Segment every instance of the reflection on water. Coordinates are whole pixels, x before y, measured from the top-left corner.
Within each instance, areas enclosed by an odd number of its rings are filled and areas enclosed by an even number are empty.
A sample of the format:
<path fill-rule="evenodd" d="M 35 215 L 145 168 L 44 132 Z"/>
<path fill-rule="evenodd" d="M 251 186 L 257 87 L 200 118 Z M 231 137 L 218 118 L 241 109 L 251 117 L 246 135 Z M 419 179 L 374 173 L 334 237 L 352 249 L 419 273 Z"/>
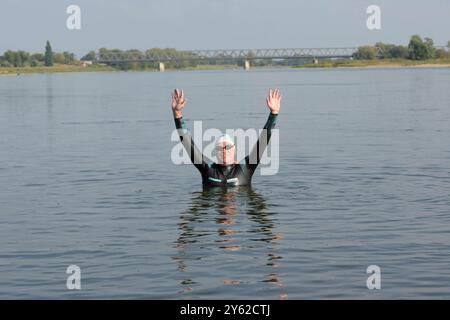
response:
<path fill-rule="evenodd" d="M 313 70 L 203 71 L 164 73 L 85 73 L 0 77 L 0 277 L 0 298 L 51 299 L 67 298 L 238 299 L 293 299 L 415 299 L 450 297 L 450 256 L 442 253 L 450 252 L 450 121 L 450 69 Z M 280 172 L 273 176 L 254 176 L 254 189 L 202 190 L 200 178 L 193 167 L 175 165 L 170 161 L 173 121 L 167 95 L 175 85 L 185 88 L 192 100 L 188 112 L 188 127 L 196 120 L 205 121 L 205 128 L 260 128 L 267 116 L 263 100 L 267 88 L 276 86 L 282 89 L 286 98 L 277 126 L 280 130 Z M 66 268 L 73 263 L 82 268 L 82 290 L 75 292 L 66 289 Z M 366 288 L 366 268 L 373 263 L 381 267 L 382 289 L 375 292 Z"/>
<path fill-rule="evenodd" d="M 256 282 L 263 283 L 269 283 L 278 288 L 285 287 L 278 269 L 282 256 L 277 253 L 277 241 L 281 240 L 282 236 L 274 231 L 277 223 L 270 212 L 265 198 L 249 186 L 242 186 L 237 188 L 205 188 L 200 192 L 192 192 L 190 205 L 186 211 L 181 213 L 178 225 L 179 233 L 175 246 L 177 250 L 177 255 L 173 257 L 179 271 L 182 275 L 180 282 L 182 289 L 179 293 L 191 292 L 199 282 L 190 271 L 190 262 L 196 265 L 197 272 L 199 268 L 207 271 L 208 266 L 199 264 L 203 260 L 210 258 L 212 253 L 216 258 L 234 260 L 233 254 L 243 252 L 246 257 L 245 261 L 251 261 L 254 265 L 246 265 L 247 269 L 259 270 L 263 269 L 267 271 Z M 240 278 L 223 278 L 218 285 L 237 285 L 254 281 L 241 276 Z M 281 292 L 278 297 L 286 298 L 287 294 Z M 256 256 L 248 256 L 253 252 Z"/>

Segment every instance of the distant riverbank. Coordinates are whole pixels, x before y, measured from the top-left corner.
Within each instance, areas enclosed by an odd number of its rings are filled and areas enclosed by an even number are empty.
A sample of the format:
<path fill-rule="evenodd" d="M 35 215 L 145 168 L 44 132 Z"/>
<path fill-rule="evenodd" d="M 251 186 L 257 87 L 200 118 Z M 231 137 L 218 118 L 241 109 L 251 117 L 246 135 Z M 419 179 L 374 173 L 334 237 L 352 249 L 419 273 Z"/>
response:
<path fill-rule="evenodd" d="M 57 73 L 90 72 L 123 72 L 125 71 L 106 65 L 100 65 L 81 66 L 77 65 L 57 65 L 50 67 L 6 67 L 0 68 L 0 76 L 16 76 L 24 74 L 36 74 Z M 196 67 L 190 67 L 175 69 L 165 69 L 168 71 L 184 71 L 207 70 L 215 70 L 236 69 L 240 69 L 241 67 L 234 65 L 200 65 Z M 145 68 L 146 69 L 134 70 L 126 70 L 126 72 L 138 72 L 142 71 L 151 72 L 157 72 L 157 69 Z"/>
<path fill-rule="evenodd" d="M 450 59 L 443 59 L 416 61 L 404 59 L 390 60 L 382 59 L 384 60 L 357 60 L 335 61 L 321 61 L 316 64 L 307 64 L 300 66 L 280 66 L 277 68 L 292 68 L 296 69 L 309 68 L 450 68 Z M 17 76 L 23 74 L 61 73 L 76 72 L 114 72 L 123 71 L 107 65 L 93 65 L 89 66 L 69 65 L 56 65 L 51 67 L 28 67 L 14 68 L 10 67 L 4 68 L 0 68 L 0 76 Z M 184 71 L 207 70 L 239 69 L 243 68 L 235 65 L 202 65 L 195 67 L 191 67 L 176 69 L 167 69 L 167 71 Z M 259 69 L 268 69 L 274 67 L 267 67 L 253 66 L 250 68 Z M 132 71 L 158 71 L 150 68 L 139 70 Z"/>
<path fill-rule="evenodd" d="M 312 64 L 314 63 L 293 67 L 296 68 L 443 68 L 450 67 L 450 59 L 419 60 L 399 59 L 387 60 L 389 59 L 383 59 L 379 60 L 357 60 L 335 61 L 321 61 L 316 64 Z"/>
<path fill-rule="evenodd" d="M 70 65 L 55 65 L 50 67 L 18 67 L 20 68 L 8 67 L 0 68 L 0 75 L 6 75 L 15 76 L 23 74 L 54 73 L 79 72 L 94 72 L 111 71 L 115 71 L 115 69 L 109 66 L 103 65 L 84 66 Z"/>

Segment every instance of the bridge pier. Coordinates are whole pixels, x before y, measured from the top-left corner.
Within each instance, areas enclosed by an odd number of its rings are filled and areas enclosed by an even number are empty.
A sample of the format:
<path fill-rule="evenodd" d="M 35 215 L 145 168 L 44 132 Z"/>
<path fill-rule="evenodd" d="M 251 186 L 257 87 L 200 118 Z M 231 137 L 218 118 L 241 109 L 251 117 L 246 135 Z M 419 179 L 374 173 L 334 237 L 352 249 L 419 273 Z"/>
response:
<path fill-rule="evenodd" d="M 250 70 L 250 62 L 249 60 L 245 60 L 244 63 L 244 70 L 246 70 L 246 71 Z"/>
<path fill-rule="evenodd" d="M 159 72 L 164 72 L 165 70 L 165 66 L 163 62 L 159 62 Z"/>

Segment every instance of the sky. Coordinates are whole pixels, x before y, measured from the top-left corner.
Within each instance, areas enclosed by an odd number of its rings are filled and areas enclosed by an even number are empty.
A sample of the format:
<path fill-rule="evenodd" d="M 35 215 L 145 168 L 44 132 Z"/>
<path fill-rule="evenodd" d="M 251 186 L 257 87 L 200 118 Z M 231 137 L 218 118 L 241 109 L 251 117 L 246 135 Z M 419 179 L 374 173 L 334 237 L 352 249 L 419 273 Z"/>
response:
<path fill-rule="evenodd" d="M 50 40 L 54 51 L 70 51 L 80 57 L 89 51 L 101 48 L 138 49 L 143 50 L 155 47 L 169 47 L 181 50 L 216 49 L 297 48 L 350 47 L 374 43 L 380 41 L 406 45 L 411 35 L 416 34 L 433 38 L 436 45 L 446 45 L 450 38 L 450 0 L 316 0 L 312 1 L 292 0 L 88 0 L 0 0 L 0 54 L 9 49 L 43 53 L 46 41 Z M 81 10 L 81 30 L 69 30 L 66 26 L 67 15 L 66 10 L 69 5 L 78 5 Z M 381 30 L 369 30 L 366 25 L 368 5 L 379 5 L 381 12 Z"/>

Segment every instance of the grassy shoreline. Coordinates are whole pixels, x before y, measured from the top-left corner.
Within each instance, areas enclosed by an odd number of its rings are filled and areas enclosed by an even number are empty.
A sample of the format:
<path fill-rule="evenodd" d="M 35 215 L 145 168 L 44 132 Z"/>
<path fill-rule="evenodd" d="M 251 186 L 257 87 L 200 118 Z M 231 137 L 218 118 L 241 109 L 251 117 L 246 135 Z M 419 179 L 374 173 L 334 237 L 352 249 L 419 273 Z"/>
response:
<path fill-rule="evenodd" d="M 111 71 L 115 71 L 115 69 L 111 67 L 107 66 L 101 66 L 99 65 L 82 67 L 84 66 L 66 65 L 57 65 L 50 67 L 17 67 L 19 68 L 11 67 L 4 67 L 0 68 L 0 75 L 6 75 L 15 76 L 23 74 L 32 74 L 55 73 L 83 72 L 96 72 Z"/>
<path fill-rule="evenodd" d="M 450 68 L 450 59 L 441 59 L 418 61 L 402 59 L 396 60 L 359 60 L 337 61 L 322 61 L 317 64 L 307 64 L 300 66 L 288 67 L 290 66 L 280 66 L 279 68 L 299 69 L 328 68 L 391 68 Z M 88 72 L 124 72 L 106 65 L 81 66 L 65 65 L 56 65 L 51 67 L 42 67 L 0 68 L 0 76 L 16 76 L 24 74 L 36 74 L 59 73 Z M 176 69 L 167 69 L 167 71 L 224 70 L 233 69 L 239 69 L 243 68 L 235 65 L 199 65 L 201 66 Z M 155 69 L 145 69 L 141 70 L 128 70 L 128 72 L 153 72 L 158 71 Z M 267 69 L 274 68 L 269 66 L 263 67 L 253 66 L 254 69 Z"/>
<path fill-rule="evenodd" d="M 61 73 L 88 72 L 158 72 L 158 69 L 140 69 L 136 70 L 132 69 L 128 70 L 120 70 L 107 65 L 78 66 L 74 65 L 57 65 L 50 67 L 0 67 L 0 76 L 14 76 L 30 74 L 38 74 Z M 188 71 L 217 70 L 240 69 L 241 67 L 234 65 L 200 65 L 196 67 L 189 67 L 177 69 L 166 69 L 166 71 Z"/>
<path fill-rule="evenodd" d="M 307 65 L 292 67 L 297 69 L 306 68 L 445 68 L 450 67 L 450 59 L 419 60 L 397 59 L 390 60 L 388 59 L 383 59 L 381 60 L 359 60 L 337 61 L 323 61 L 316 64 L 305 64 Z"/>

